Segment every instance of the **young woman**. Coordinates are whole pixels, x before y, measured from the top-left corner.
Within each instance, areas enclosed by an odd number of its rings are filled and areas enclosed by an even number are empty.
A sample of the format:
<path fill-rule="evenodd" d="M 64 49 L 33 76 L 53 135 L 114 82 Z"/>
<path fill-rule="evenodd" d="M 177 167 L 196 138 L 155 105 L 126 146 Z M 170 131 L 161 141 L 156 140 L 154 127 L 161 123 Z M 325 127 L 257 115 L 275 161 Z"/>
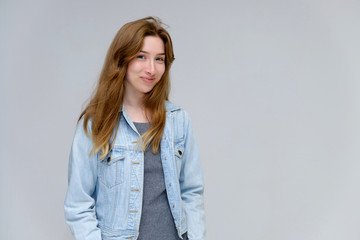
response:
<path fill-rule="evenodd" d="M 174 58 L 172 42 L 169 33 L 162 27 L 162 23 L 156 18 L 149 17 L 125 24 L 117 33 L 108 51 L 96 90 L 89 103 L 80 116 L 70 153 L 68 179 L 68 189 L 64 205 L 66 221 L 76 240 L 124 240 L 132 239 L 167 240 L 180 239 L 201 240 L 205 239 L 205 223 L 203 199 L 203 181 L 197 146 L 188 114 L 184 110 L 168 101 L 168 97 L 170 86 L 169 71 Z"/>

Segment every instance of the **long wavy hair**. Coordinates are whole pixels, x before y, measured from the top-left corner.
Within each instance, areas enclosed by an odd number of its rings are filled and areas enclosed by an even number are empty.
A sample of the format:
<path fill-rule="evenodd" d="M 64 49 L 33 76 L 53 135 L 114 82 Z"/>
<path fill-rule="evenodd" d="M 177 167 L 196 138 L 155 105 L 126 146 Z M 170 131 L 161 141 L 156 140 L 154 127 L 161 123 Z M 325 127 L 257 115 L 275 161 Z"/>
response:
<path fill-rule="evenodd" d="M 121 116 L 124 94 L 124 81 L 129 63 L 140 51 L 143 45 L 144 38 L 147 36 L 158 36 L 163 40 L 165 49 L 165 71 L 160 80 L 151 91 L 146 94 L 144 98 L 144 106 L 150 113 L 150 128 L 141 137 L 137 143 L 141 142 L 141 149 L 144 151 L 151 143 L 152 152 L 157 154 L 165 125 L 166 115 L 165 100 L 168 100 L 170 88 L 169 70 L 174 59 L 173 47 L 170 35 L 165 29 L 160 19 L 153 17 L 147 17 L 126 24 L 118 31 L 109 48 L 99 79 L 97 86 L 87 106 L 80 115 L 79 120 L 84 117 L 83 125 L 85 133 L 92 138 L 93 147 L 90 154 L 97 154 L 100 150 L 100 158 L 104 158 L 111 149 L 117 130 Z M 91 119 L 91 135 L 87 128 L 89 119 Z M 115 129 L 115 135 L 111 140 L 111 137 Z"/>

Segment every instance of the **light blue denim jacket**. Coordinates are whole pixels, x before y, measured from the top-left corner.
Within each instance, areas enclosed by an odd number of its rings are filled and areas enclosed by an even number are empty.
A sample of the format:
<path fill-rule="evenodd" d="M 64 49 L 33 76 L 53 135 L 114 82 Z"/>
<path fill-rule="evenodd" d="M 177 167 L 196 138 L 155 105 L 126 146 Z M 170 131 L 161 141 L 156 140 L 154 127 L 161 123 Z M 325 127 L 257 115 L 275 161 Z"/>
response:
<path fill-rule="evenodd" d="M 92 139 L 85 134 L 83 127 L 83 119 L 78 123 L 73 142 L 70 155 L 68 173 L 68 188 L 64 205 L 66 222 L 69 226 L 76 240 L 120 240 L 137 239 L 142 207 L 142 199 L 144 168 L 144 154 L 140 149 L 136 149 L 136 141 L 141 137 L 124 107 L 123 109 L 114 146 L 104 160 L 100 159 L 99 154 L 89 155 L 92 145 Z M 187 231 L 189 240 L 205 240 L 205 220 L 203 198 L 203 178 L 199 158 L 198 150 L 188 114 L 183 110 L 170 102 L 166 102 L 166 123 L 161 142 L 161 156 L 168 199 L 176 227 L 180 238 Z M 87 129 L 91 130 L 90 121 Z"/>

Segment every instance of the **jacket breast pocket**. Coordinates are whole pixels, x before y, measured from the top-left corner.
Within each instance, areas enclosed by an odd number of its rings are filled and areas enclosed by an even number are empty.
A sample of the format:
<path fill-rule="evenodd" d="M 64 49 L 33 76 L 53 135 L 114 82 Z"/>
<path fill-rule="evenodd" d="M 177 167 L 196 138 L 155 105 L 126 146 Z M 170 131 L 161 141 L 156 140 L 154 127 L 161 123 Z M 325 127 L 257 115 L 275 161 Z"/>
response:
<path fill-rule="evenodd" d="M 180 176 L 183 160 L 184 146 L 184 140 L 177 140 L 179 141 L 175 141 L 174 146 L 175 164 L 176 164 L 177 172 L 178 179 Z"/>
<path fill-rule="evenodd" d="M 175 156 L 179 159 L 181 159 L 183 155 L 184 151 L 184 140 L 179 140 L 175 142 L 174 146 Z"/>
<path fill-rule="evenodd" d="M 124 177 L 124 168 L 125 154 L 124 150 L 120 149 L 112 149 L 106 158 L 100 162 L 99 172 L 99 176 L 100 180 L 106 187 L 111 188 L 122 183 L 123 183 Z"/>

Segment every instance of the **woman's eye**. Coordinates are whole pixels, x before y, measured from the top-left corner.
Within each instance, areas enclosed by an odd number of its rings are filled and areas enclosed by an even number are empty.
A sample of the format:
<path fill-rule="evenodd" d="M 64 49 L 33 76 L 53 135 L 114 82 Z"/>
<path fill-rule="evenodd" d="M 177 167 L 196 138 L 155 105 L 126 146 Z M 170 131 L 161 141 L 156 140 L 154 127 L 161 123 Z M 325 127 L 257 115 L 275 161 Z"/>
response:
<path fill-rule="evenodd" d="M 163 62 L 164 60 L 164 58 L 160 57 L 155 59 L 157 60 L 155 61 L 159 61 Z"/>
<path fill-rule="evenodd" d="M 144 59 L 146 57 L 143 55 L 138 55 L 137 58 L 140 59 Z"/>

